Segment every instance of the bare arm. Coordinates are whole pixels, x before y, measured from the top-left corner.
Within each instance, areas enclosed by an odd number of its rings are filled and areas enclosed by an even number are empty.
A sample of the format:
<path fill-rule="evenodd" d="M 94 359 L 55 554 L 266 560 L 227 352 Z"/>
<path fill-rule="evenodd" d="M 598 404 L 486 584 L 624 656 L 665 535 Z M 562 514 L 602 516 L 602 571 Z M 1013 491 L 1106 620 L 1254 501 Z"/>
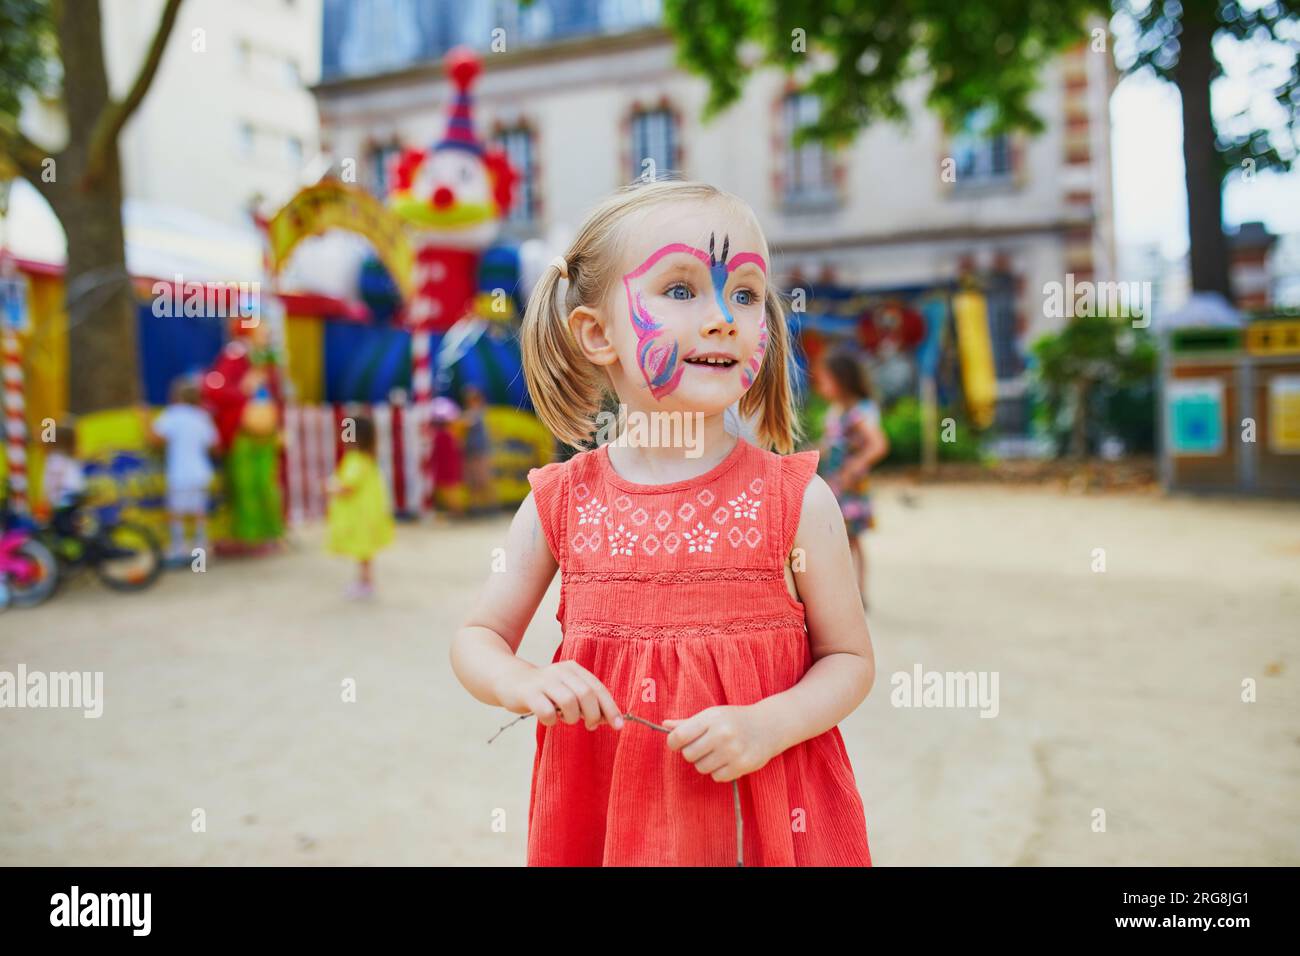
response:
<path fill-rule="evenodd" d="M 531 492 L 518 509 L 506 537 L 504 570 L 491 572 L 479 599 L 452 642 L 450 655 L 453 672 L 475 699 L 522 714 L 533 713 L 543 724 L 552 725 L 558 717 L 571 724 L 582 718 L 590 730 L 603 720 L 619 726 L 618 709 L 610 693 L 594 676 L 573 661 L 560 661 L 540 668 L 516 656 L 527 627 L 558 568 L 542 530 Z"/>
<path fill-rule="evenodd" d="M 801 548 L 806 570 L 796 575 L 796 587 L 804 604 L 814 664 L 795 686 L 754 704 L 775 733 L 779 752 L 831 729 L 856 709 L 868 694 L 875 680 L 875 661 L 865 615 L 859 599 L 843 516 L 831 490 L 820 477 L 814 476 L 805 491 L 799 526 L 794 539 L 795 553 Z"/>
<path fill-rule="evenodd" d="M 851 433 L 856 437 L 860 450 L 848 457 L 844 465 L 844 471 L 853 476 L 863 475 L 887 455 L 890 447 L 888 438 L 879 424 L 871 420 L 859 419 L 850 426 Z"/>

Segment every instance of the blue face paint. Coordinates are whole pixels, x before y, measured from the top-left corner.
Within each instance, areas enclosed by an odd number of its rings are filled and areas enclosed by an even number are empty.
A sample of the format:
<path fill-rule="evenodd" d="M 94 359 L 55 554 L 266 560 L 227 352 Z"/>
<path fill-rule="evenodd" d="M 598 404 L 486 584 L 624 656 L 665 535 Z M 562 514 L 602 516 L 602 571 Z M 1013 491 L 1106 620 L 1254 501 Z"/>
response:
<path fill-rule="evenodd" d="M 724 297 L 729 271 L 727 264 L 727 256 L 729 249 L 729 237 L 724 235 L 724 241 L 721 257 L 715 255 L 715 237 L 711 232 L 709 246 L 710 274 L 715 293 L 715 298 L 721 311 L 729 324 L 734 322 L 734 318 Z"/>

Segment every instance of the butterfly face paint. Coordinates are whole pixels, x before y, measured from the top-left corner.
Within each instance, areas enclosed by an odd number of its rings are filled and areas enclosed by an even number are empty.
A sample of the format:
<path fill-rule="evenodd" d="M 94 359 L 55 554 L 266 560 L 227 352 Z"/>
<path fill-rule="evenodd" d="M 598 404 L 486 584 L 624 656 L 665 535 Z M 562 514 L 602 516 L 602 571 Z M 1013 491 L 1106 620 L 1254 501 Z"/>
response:
<path fill-rule="evenodd" d="M 728 279 L 731 273 L 745 264 L 754 264 L 766 276 L 766 263 L 757 253 L 740 253 L 728 260 L 729 238 L 724 235 L 721 256 L 717 254 L 715 237 L 711 234 L 708 252 L 680 243 L 665 245 L 650 255 L 643 263 L 623 277 L 630 315 L 637 338 L 637 361 L 652 396 L 658 401 L 676 390 L 685 371 L 676 336 L 649 310 L 643 290 L 634 290 L 633 281 L 645 275 L 665 257 L 674 254 L 691 255 L 708 270 L 716 303 L 727 324 L 733 326 L 736 320 L 731 304 L 725 298 Z M 741 368 L 741 381 L 745 390 L 751 387 L 757 375 L 767 343 L 766 312 L 760 315 L 758 346 Z"/>

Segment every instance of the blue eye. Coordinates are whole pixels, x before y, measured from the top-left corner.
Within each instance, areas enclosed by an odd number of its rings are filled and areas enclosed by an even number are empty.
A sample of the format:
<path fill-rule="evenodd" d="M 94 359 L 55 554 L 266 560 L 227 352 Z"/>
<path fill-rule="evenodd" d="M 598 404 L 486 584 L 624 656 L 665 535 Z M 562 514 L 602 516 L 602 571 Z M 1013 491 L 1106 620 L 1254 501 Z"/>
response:
<path fill-rule="evenodd" d="M 733 294 L 733 298 L 741 305 L 751 305 L 756 301 L 754 293 L 750 290 L 746 289 L 739 289 Z"/>
<path fill-rule="evenodd" d="M 681 301 L 685 301 L 693 297 L 693 294 L 688 286 L 684 283 L 679 282 L 672 285 L 664 292 L 667 296 Z M 686 293 L 683 297 L 675 294 L 678 291 Z"/>

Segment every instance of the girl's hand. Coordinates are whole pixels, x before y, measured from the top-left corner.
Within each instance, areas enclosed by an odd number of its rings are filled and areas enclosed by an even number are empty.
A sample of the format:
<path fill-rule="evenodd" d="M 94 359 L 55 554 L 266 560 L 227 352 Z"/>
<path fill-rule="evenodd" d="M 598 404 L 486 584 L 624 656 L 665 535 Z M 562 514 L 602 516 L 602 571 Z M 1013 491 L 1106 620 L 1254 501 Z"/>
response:
<path fill-rule="evenodd" d="M 777 736 L 754 706 L 723 705 L 706 708 L 688 719 L 666 719 L 663 724 L 671 730 L 667 742 L 670 749 L 677 750 L 701 773 L 710 774 L 715 781 L 726 782 L 760 769 L 778 753 Z"/>
<path fill-rule="evenodd" d="M 621 714 L 611 694 L 601 681 L 575 661 L 563 660 L 528 671 L 499 690 L 498 695 L 502 705 L 510 712 L 522 714 L 533 713 L 544 726 L 553 726 L 558 718 L 570 725 L 582 720 L 589 731 L 606 722 L 618 730 L 624 725 Z"/>

